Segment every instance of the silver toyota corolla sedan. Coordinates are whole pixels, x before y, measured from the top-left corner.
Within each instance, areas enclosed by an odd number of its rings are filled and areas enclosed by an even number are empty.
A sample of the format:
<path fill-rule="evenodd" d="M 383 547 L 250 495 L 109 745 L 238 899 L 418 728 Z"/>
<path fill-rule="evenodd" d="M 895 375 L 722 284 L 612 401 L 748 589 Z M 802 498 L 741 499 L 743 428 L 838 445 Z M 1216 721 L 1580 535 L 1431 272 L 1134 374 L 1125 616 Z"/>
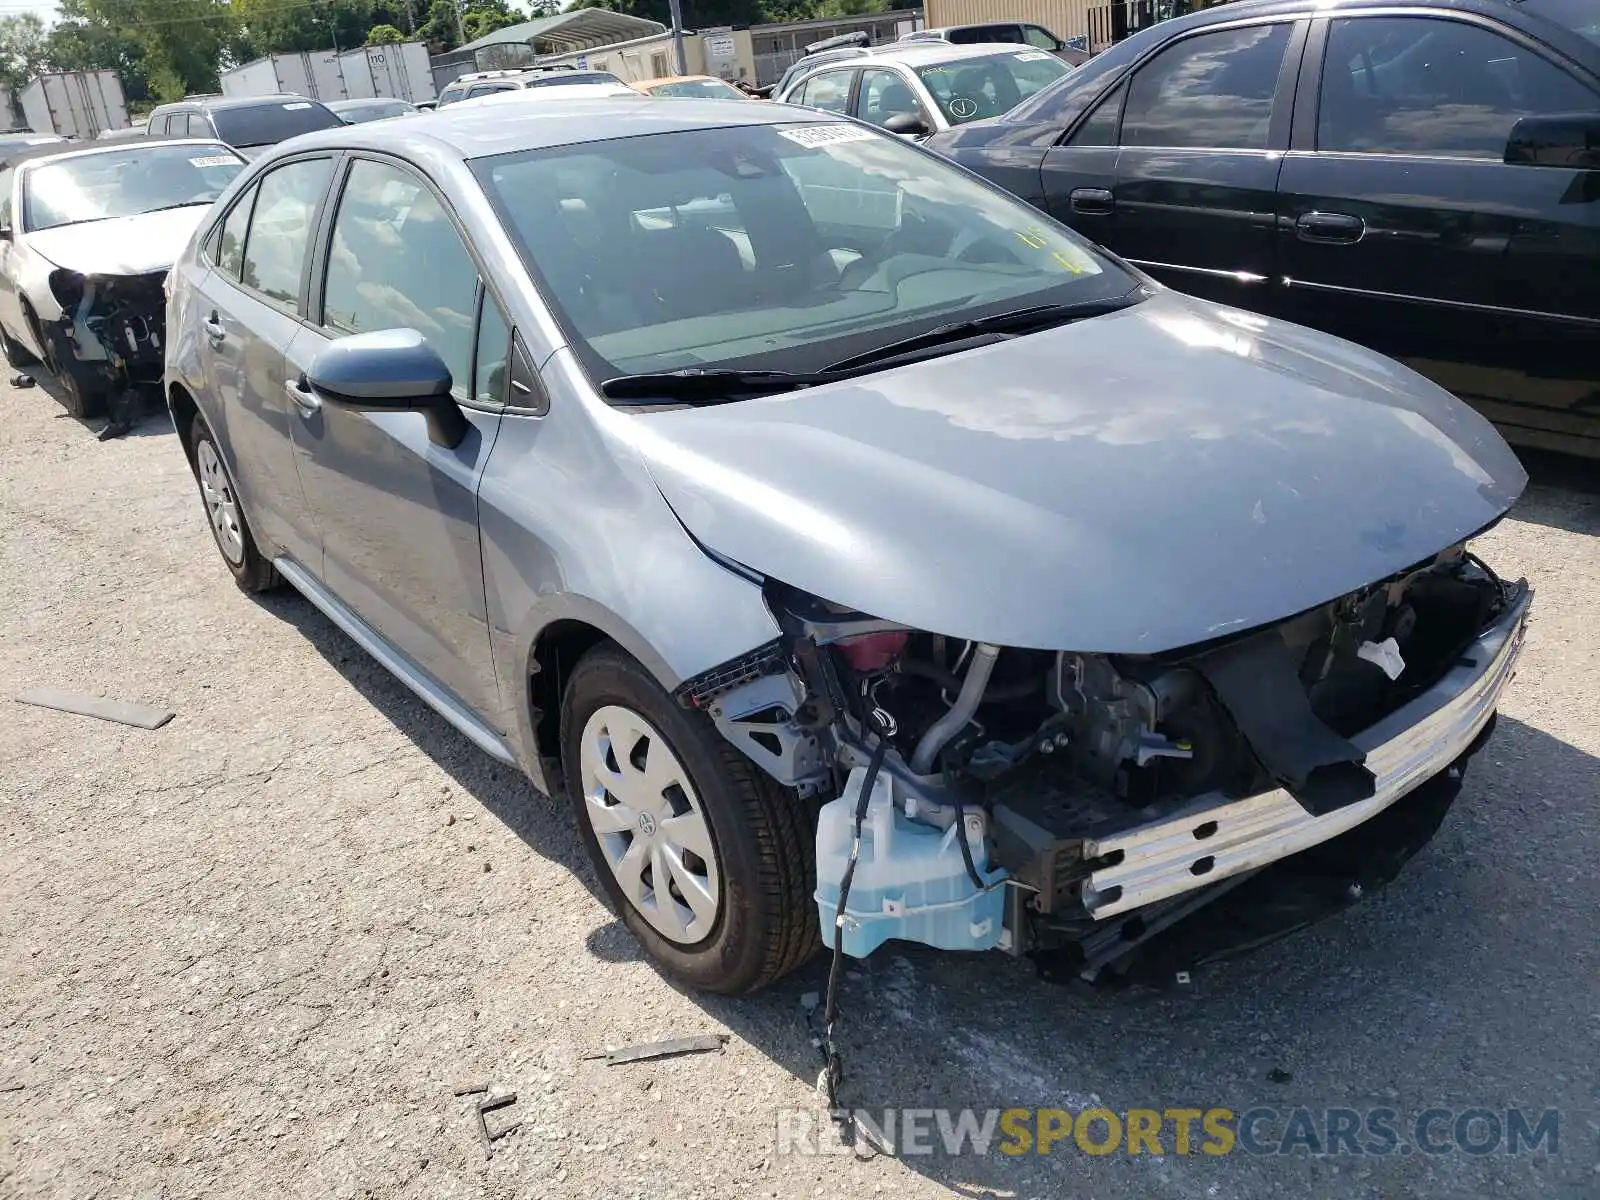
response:
<path fill-rule="evenodd" d="M 1387 881 L 1436 829 L 1485 737 L 1519 650 L 1531 593 L 1475 557 L 1464 543 L 1503 515 L 1526 483 L 1519 464 L 1486 420 L 1410 370 L 1338 339 L 1169 292 L 1038 212 L 909 143 L 829 114 L 785 106 L 631 99 L 449 107 L 427 122 L 381 122 L 295 138 L 252 163 L 218 202 L 172 274 L 166 383 L 170 407 L 224 561 L 246 592 L 290 583 L 482 750 L 568 797 L 608 895 L 658 965 L 695 987 L 741 992 L 774 980 L 826 943 L 860 957 L 887 939 L 1034 956 L 1043 969 L 1097 979 L 1269 937 Z"/>

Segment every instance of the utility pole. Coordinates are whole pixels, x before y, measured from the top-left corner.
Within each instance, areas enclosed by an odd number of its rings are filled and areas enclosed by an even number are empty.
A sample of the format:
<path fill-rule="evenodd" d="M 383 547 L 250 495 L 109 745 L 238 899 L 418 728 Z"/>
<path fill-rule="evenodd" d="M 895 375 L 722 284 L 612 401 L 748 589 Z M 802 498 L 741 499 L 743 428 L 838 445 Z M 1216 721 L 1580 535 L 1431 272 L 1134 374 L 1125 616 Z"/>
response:
<path fill-rule="evenodd" d="M 681 0 L 669 0 L 669 4 L 677 75 L 684 75 L 688 74 L 685 52 Z"/>
<path fill-rule="evenodd" d="M 461 0 L 451 0 L 458 36 L 458 43 L 463 46 L 467 44 L 467 39 L 464 28 Z"/>

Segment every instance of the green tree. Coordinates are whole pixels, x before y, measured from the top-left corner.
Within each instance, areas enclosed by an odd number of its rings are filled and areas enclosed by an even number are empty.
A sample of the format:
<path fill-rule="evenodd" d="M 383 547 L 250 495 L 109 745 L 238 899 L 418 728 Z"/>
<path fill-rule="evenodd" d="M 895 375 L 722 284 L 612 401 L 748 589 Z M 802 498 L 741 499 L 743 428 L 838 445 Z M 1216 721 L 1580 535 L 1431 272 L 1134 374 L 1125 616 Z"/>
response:
<path fill-rule="evenodd" d="M 458 10 L 454 0 L 430 0 L 427 19 L 417 30 L 416 38 L 427 43 L 430 53 L 436 55 L 458 48 L 462 43 L 458 21 Z M 459 23 L 464 26 L 464 17 Z"/>
<path fill-rule="evenodd" d="M 405 39 L 405 35 L 395 26 L 388 24 L 380 24 L 372 27 L 367 36 L 365 45 L 373 46 L 402 43 Z"/>
<path fill-rule="evenodd" d="M 272 53 L 318 50 L 332 47 L 347 48 L 363 44 L 371 28 L 380 20 L 387 22 L 391 16 L 387 11 L 380 17 L 374 10 L 373 0 L 310 0 L 300 5 L 286 4 L 284 0 L 233 0 L 232 8 L 241 25 L 252 57 Z"/>
<path fill-rule="evenodd" d="M 528 19 L 526 14 L 512 9 L 506 0 L 467 0 L 462 22 L 468 42 L 473 41 L 495 31 L 524 22 Z"/>
<path fill-rule="evenodd" d="M 14 98 L 31 79 L 47 66 L 48 35 L 42 20 L 33 12 L 0 17 L 0 83 L 9 88 Z"/>

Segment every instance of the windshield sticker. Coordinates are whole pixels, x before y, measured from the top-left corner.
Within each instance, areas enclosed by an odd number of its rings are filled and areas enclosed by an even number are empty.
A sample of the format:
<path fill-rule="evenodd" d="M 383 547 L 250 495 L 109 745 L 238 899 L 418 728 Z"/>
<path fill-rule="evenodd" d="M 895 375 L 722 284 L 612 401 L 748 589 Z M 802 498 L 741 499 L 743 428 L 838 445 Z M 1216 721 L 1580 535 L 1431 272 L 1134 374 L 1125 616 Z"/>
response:
<path fill-rule="evenodd" d="M 217 154 L 189 158 L 191 165 L 200 168 L 233 164 L 237 161 L 233 156 Z"/>
<path fill-rule="evenodd" d="M 779 135 L 798 144 L 811 147 L 864 140 L 870 140 L 876 136 L 871 130 L 861 126 L 840 123 L 834 124 L 801 126 L 792 128 L 781 128 L 776 131 Z"/>
<path fill-rule="evenodd" d="M 1048 59 L 1052 56 L 1042 51 L 1024 51 L 1016 54 L 1015 57 L 1021 61 L 1035 61 Z"/>
<path fill-rule="evenodd" d="M 285 104 L 283 108 L 290 111 L 308 109 L 312 107 L 311 102 L 296 102 Z"/>

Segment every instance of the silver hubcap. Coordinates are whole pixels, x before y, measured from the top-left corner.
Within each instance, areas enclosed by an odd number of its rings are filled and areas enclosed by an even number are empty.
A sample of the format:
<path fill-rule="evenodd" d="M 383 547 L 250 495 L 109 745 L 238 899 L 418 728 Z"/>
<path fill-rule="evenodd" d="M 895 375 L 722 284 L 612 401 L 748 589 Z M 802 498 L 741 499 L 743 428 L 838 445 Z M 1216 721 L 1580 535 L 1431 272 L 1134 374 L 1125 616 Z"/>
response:
<path fill-rule="evenodd" d="M 714 924 L 720 902 L 720 875 L 710 830 L 688 774 L 663 737 L 640 715 L 620 706 L 604 706 L 589 718 L 582 733 L 580 770 L 585 812 L 608 864 L 630 904 L 666 939 L 686 946 L 707 937 Z"/>
<path fill-rule="evenodd" d="M 205 439 L 199 442 L 196 455 L 201 489 L 208 514 L 220 549 L 229 562 L 235 565 L 243 564 L 244 545 L 237 507 L 228 478 L 211 443 Z"/>

